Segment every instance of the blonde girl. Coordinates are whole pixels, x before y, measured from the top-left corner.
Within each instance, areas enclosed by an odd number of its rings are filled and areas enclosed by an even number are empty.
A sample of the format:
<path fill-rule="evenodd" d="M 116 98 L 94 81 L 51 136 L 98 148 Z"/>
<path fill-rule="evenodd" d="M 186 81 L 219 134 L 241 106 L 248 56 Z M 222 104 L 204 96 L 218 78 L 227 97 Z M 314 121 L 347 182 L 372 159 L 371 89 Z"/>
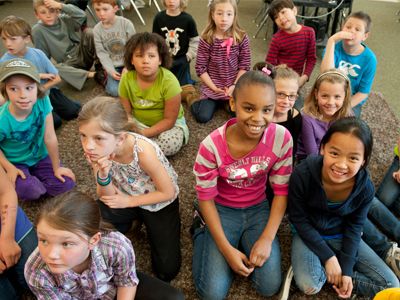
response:
<path fill-rule="evenodd" d="M 318 154 L 319 150 L 319 146 L 322 138 L 332 123 L 341 118 L 354 115 L 351 108 L 351 87 L 349 79 L 345 74 L 340 71 L 335 69 L 331 69 L 319 75 L 316 80 L 308 96 L 305 101 L 304 107 L 302 111 L 302 128 L 298 142 L 297 159 L 300 160 L 311 154 Z"/>
<path fill-rule="evenodd" d="M 119 87 L 119 94 L 121 102 L 127 113 L 135 119 L 137 127 L 141 135 L 151 139 L 158 144 L 165 155 L 169 156 L 177 153 L 183 145 L 187 143 L 189 136 L 189 131 L 185 121 L 183 108 L 181 104 L 181 89 L 178 81 L 172 72 L 168 70 L 171 64 L 171 57 L 164 39 L 159 35 L 155 33 L 142 32 L 134 35 L 129 39 L 125 47 L 124 63 L 128 71 L 122 75 Z"/>
<path fill-rule="evenodd" d="M 157 277 L 165 281 L 171 281 L 179 271 L 181 262 L 180 243 L 180 224 L 177 176 L 174 170 L 156 143 L 141 135 L 127 131 L 132 128 L 132 124 L 119 101 L 112 98 L 98 97 L 88 102 L 82 109 L 78 117 L 80 137 L 85 156 L 92 166 L 97 185 L 98 202 L 103 218 L 114 225 L 118 231 L 125 233 L 131 228 L 133 220 L 140 220 L 145 224 L 148 235 L 151 251 L 152 266 Z"/>
<path fill-rule="evenodd" d="M 191 111 L 196 120 L 201 123 L 205 123 L 212 119 L 214 113 L 220 104 L 227 106 L 229 98 L 232 94 L 235 85 L 240 76 L 250 69 L 250 53 L 249 40 L 244 30 L 239 26 L 237 14 L 238 12 L 236 0 L 214 0 L 209 3 L 208 23 L 201 35 L 198 50 L 195 69 L 202 82 L 200 100 L 191 104 Z"/>

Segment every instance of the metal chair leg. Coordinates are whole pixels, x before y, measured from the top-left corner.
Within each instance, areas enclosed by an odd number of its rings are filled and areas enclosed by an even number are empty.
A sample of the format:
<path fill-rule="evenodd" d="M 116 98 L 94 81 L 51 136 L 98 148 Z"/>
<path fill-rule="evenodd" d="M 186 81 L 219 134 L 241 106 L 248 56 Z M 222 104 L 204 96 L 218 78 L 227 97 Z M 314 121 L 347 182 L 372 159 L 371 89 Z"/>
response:
<path fill-rule="evenodd" d="M 269 16 L 268 13 L 268 8 L 267 11 L 266 10 L 265 15 L 256 32 L 254 36 L 253 37 L 253 38 L 257 38 L 258 34 L 264 26 L 265 25 L 267 24 Z"/>
<path fill-rule="evenodd" d="M 143 25 L 147 25 L 146 24 L 142 16 L 133 0 L 130 0 L 131 4 L 138 16 Z"/>
<path fill-rule="evenodd" d="M 98 21 L 98 20 L 96 16 L 90 6 L 90 4 L 88 4 L 86 8 L 89 13 L 95 22 L 96 24 Z"/>
<path fill-rule="evenodd" d="M 160 7 L 157 1 L 158 0 L 149 0 L 149 5 L 150 7 L 153 1 L 154 3 L 154 4 L 156 7 L 159 13 L 161 11 Z"/>

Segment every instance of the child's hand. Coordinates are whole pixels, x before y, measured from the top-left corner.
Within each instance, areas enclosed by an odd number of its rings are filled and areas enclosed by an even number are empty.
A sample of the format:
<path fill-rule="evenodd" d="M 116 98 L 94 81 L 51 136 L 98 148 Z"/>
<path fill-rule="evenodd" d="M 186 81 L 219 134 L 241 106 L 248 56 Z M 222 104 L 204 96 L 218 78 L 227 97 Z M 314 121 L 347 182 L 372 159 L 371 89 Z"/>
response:
<path fill-rule="evenodd" d="M 254 271 L 254 267 L 251 266 L 251 264 L 245 254 L 241 252 L 235 248 L 231 246 L 229 250 L 224 256 L 226 259 L 229 265 L 235 273 L 236 273 L 245 277 L 247 277 Z"/>
<path fill-rule="evenodd" d="M 235 85 L 231 85 L 230 87 L 225 87 L 225 96 L 227 96 L 231 97 L 233 93 L 233 91 L 235 87 Z"/>
<path fill-rule="evenodd" d="M 351 295 L 353 288 L 352 278 L 349 276 L 342 276 L 342 283 L 340 287 L 339 288 L 335 285 L 332 286 L 340 298 L 349 298 Z"/>
<path fill-rule="evenodd" d="M 133 197 L 123 192 L 118 189 L 119 188 L 114 187 L 115 191 L 115 195 L 106 196 L 102 196 L 100 199 L 102 202 L 111 208 L 123 208 L 132 207 L 131 202 L 132 198 Z"/>
<path fill-rule="evenodd" d="M 55 177 L 59 179 L 60 181 L 64 183 L 65 181 L 64 177 L 62 176 L 66 176 L 70 178 L 75 182 L 76 181 L 74 173 L 68 168 L 62 167 L 58 167 L 54 172 Z"/>
<path fill-rule="evenodd" d="M 272 242 L 267 240 L 268 239 L 259 238 L 253 246 L 251 250 L 249 260 L 252 266 L 257 267 L 261 267 L 270 256 Z"/>
<path fill-rule="evenodd" d="M 6 174 L 9 179 L 14 186 L 15 188 L 15 183 L 18 176 L 19 176 L 23 179 L 26 179 L 26 177 L 23 171 L 19 169 L 14 166 L 12 168 L 6 169 Z"/>
<path fill-rule="evenodd" d="M 115 71 L 111 73 L 111 75 L 114 80 L 118 80 L 118 82 L 121 78 L 121 74 Z"/>
<path fill-rule="evenodd" d="M 54 0 L 44 0 L 44 3 L 47 8 L 51 8 L 61 10 L 63 5 L 63 4 Z"/>
<path fill-rule="evenodd" d="M 17 242 L 13 238 L 8 240 L 4 239 L 0 239 L 0 274 L 4 272 L 7 269 L 11 268 L 12 266 L 16 265 L 20 258 L 21 254 L 21 249 Z"/>
<path fill-rule="evenodd" d="M 111 154 L 111 155 L 103 157 L 102 157 L 96 162 L 97 164 L 99 175 L 101 178 L 105 178 L 109 176 L 108 175 L 112 166 L 112 159 L 113 159 L 115 155 L 113 154 Z"/>
<path fill-rule="evenodd" d="M 225 90 L 223 89 L 221 89 L 215 86 L 215 87 L 211 89 L 216 93 L 225 95 Z"/>
<path fill-rule="evenodd" d="M 354 34 L 350 32 L 344 31 L 339 31 L 330 37 L 329 39 L 334 41 L 336 43 L 342 40 L 350 40 L 354 38 Z"/>
<path fill-rule="evenodd" d="M 393 177 L 399 184 L 400 182 L 400 170 L 399 170 L 395 172 L 393 172 Z"/>
<path fill-rule="evenodd" d="M 54 80 L 56 77 L 56 75 L 55 74 L 47 73 L 40 73 L 39 76 L 40 74 L 40 79 Z"/>
<path fill-rule="evenodd" d="M 341 268 L 336 256 L 333 256 L 327 260 L 325 264 L 325 268 L 327 279 L 328 282 L 338 287 L 340 287 L 341 286 L 342 274 Z"/>

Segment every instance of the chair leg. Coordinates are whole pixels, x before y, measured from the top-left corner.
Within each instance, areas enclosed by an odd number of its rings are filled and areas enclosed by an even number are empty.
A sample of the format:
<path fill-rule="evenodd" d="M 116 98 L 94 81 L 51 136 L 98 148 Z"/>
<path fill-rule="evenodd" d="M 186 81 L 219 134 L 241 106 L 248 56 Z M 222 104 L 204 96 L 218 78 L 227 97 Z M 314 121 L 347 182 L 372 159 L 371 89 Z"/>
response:
<path fill-rule="evenodd" d="M 96 16 L 91 8 L 89 4 L 88 4 L 86 8 L 89 13 L 95 22 L 96 24 L 98 21 L 98 20 Z"/>
<path fill-rule="evenodd" d="M 157 1 L 158 0 L 149 0 L 149 5 L 150 7 L 153 1 L 154 3 L 154 4 L 156 7 L 159 13 L 161 11 L 160 7 Z"/>
<path fill-rule="evenodd" d="M 264 26 L 265 25 L 267 24 L 269 16 L 268 13 L 268 8 L 267 11 L 266 10 L 265 15 L 256 32 L 254 36 L 253 37 L 253 38 L 257 38 L 258 34 Z"/>
<path fill-rule="evenodd" d="M 130 0 L 131 4 L 138 16 L 143 25 L 146 25 L 144 20 L 136 5 L 133 0 Z"/>

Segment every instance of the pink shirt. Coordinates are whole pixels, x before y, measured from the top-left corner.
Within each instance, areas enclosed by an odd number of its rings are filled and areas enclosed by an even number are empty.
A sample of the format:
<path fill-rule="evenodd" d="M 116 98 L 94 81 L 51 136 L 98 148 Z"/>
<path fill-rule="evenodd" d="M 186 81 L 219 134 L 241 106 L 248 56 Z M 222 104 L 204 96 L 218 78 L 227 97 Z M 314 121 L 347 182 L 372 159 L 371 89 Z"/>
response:
<path fill-rule="evenodd" d="M 200 145 L 194 168 L 194 173 L 196 177 L 196 190 L 199 201 L 209 200 L 213 200 L 217 203 L 228 207 L 243 208 L 256 205 L 261 202 L 266 198 L 265 193 L 267 177 L 268 177 L 273 189 L 275 195 L 287 195 L 289 178 L 292 171 L 292 149 L 293 143 L 290 133 L 282 126 L 272 123 L 266 128 L 262 137 L 256 148 L 242 158 L 238 159 L 233 158 L 230 153 L 226 141 L 226 128 L 236 123 L 236 119 L 231 119 L 222 126 L 215 130 L 203 140 Z"/>

